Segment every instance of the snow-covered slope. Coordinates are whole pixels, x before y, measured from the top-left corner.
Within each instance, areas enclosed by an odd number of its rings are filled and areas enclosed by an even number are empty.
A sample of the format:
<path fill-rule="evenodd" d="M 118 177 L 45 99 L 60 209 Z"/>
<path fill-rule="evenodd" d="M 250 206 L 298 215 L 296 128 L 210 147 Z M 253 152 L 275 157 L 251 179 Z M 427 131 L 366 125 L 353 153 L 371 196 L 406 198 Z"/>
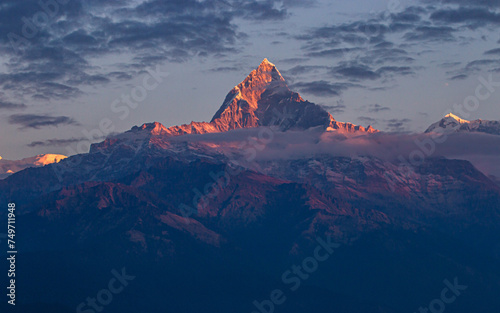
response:
<path fill-rule="evenodd" d="M 36 156 L 19 160 L 6 160 L 0 157 L 0 180 L 12 174 L 22 170 L 29 167 L 39 167 L 54 163 L 56 163 L 68 157 L 63 155 L 53 154 L 41 154 Z"/>
<path fill-rule="evenodd" d="M 451 113 L 450 113 L 438 122 L 431 125 L 426 131 L 426 133 L 446 133 L 446 134 L 458 132 L 477 132 L 498 135 L 500 135 L 500 121 L 492 121 L 477 119 L 479 120 L 469 121 L 461 118 Z"/>

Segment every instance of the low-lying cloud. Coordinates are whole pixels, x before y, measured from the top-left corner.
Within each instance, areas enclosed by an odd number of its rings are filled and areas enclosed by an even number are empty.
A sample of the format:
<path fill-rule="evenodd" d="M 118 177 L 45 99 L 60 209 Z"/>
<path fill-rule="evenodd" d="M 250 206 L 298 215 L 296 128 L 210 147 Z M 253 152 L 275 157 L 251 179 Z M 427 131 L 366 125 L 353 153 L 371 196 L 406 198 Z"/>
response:
<path fill-rule="evenodd" d="M 389 133 L 363 134 L 344 134 L 333 132 L 321 132 L 317 130 L 280 132 L 276 130 L 267 129 L 266 134 L 273 133 L 272 138 L 261 151 L 256 152 L 255 162 L 276 159 L 295 159 L 308 158 L 325 154 L 340 157 L 373 157 L 397 164 L 401 162 L 401 158 L 409 161 L 411 155 L 418 151 L 430 158 L 439 157 L 467 160 L 471 162 L 485 174 L 500 177 L 500 136 L 477 133 L 457 133 L 435 140 L 431 134 L 393 134 Z M 207 143 L 218 145 L 229 158 L 233 158 L 241 153 L 241 139 L 254 138 L 258 143 L 262 133 L 262 128 L 229 131 L 225 133 L 175 137 L 169 140 L 174 142 Z"/>

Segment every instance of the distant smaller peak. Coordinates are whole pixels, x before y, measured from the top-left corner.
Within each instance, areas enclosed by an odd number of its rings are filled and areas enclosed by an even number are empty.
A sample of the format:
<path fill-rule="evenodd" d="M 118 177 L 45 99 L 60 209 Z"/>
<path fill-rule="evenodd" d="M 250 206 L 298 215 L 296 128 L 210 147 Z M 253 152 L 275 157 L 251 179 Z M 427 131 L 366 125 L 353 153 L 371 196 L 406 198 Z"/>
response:
<path fill-rule="evenodd" d="M 470 122 L 457 116 L 452 113 L 450 113 L 446 115 L 445 118 L 451 118 L 461 123 L 468 123 Z"/>
<path fill-rule="evenodd" d="M 35 160 L 34 165 L 39 166 L 44 166 L 50 164 L 57 163 L 64 159 L 69 158 L 68 157 L 64 155 L 54 154 L 39 154 L 41 155 L 37 155 Z"/>
<path fill-rule="evenodd" d="M 160 128 L 164 128 L 164 126 L 160 123 L 155 121 L 155 122 L 150 123 L 146 123 L 139 127 L 142 129 L 145 130 L 150 130 Z"/>
<path fill-rule="evenodd" d="M 460 118 L 452 113 L 450 113 L 446 115 L 445 118 L 449 118 L 450 117 L 456 119 L 460 119 Z"/>

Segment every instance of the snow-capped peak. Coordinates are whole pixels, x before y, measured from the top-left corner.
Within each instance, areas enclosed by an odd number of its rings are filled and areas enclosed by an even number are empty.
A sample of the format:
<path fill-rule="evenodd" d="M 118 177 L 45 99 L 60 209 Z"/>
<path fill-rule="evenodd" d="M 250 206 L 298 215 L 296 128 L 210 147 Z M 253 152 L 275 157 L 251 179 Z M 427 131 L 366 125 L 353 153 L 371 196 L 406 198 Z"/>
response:
<path fill-rule="evenodd" d="M 467 132 L 486 133 L 491 134 L 500 135 L 500 121 L 489 121 L 478 119 L 479 120 L 469 121 L 461 118 L 451 113 L 450 113 L 438 122 L 431 125 L 424 133 L 444 133 Z"/>
<path fill-rule="evenodd" d="M 67 158 L 68 157 L 64 155 L 52 154 L 41 154 L 36 156 L 19 160 L 7 160 L 0 158 L 0 179 L 4 178 L 11 174 L 15 173 L 29 167 L 39 167 L 55 163 Z"/>
<path fill-rule="evenodd" d="M 462 124 L 465 123 L 470 123 L 470 121 L 463 119 L 457 116 L 452 113 L 450 113 L 445 116 L 445 119 L 449 119 L 449 118 L 453 119 Z"/>
<path fill-rule="evenodd" d="M 325 130 L 330 130 L 340 132 L 364 132 L 371 133 L 377 131 L 371 127 L 367 130 L 363 127 L 337 121 L 326 111 L 322 107 L 304 100 L 298 93 L 291 91 L 277 67 L 267 59 L 264 59 L 260 65 L 254 70 L 239 84 L 228 93 L 222 105 L 209 122 L 192 122 L 188 124 L 167 128 L 159 123 L 145 124 L 141 127 L 134 127 L 127 135 L 131 133 L 147 133 L 154 136 L 170 136 L 224 132 L 236 129 L 264 126 L 276 126 L 283 130 L 293 129 L 303 130 L 315 127 L 321 127 Z"/>

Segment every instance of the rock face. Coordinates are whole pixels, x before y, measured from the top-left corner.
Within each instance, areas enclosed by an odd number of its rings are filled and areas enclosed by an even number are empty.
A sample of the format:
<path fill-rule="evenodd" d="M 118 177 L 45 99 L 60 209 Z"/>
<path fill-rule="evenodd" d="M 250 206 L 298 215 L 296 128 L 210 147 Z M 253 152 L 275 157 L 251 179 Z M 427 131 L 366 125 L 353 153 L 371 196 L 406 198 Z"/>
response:
<path fill-rule="evenodd" d="M 200 134 L 222 132 L 237 129 L 264 126 L 277 126 L 282 130 L 303 130 L 315 127 L 319 127 L 326 131 L 350 132 L 365 132 L 372 133 L 377 131 L 370 126 L 366 128 L 349 123 L 337 122 L 332 115 L 319 106 L 304 100 L 299 94 L 290 90 L 276 66 L 265 59 L 256 70 L 252 71 L 249 76 L 229 92 L 220 108 L 215 114 L 210 122 L 194 122 L 190 124 L 167 128 L 159 123 L 145 124 L 135 129 L 147 129 L 157 135 L 173 135 Z"/>
<path fill-rule="evenodd" d="M 451 113 L 450 113 L 438 122 L 431 125 L 425 132 L 428 133 L 442 133 L 446 134 L 462 132 L 474 132 L 491 134 L 496 135 L 500 135 L 500 121 L 492 121 L 477 119 L 479 120 L 469 121 L 461 118 Z"/>

